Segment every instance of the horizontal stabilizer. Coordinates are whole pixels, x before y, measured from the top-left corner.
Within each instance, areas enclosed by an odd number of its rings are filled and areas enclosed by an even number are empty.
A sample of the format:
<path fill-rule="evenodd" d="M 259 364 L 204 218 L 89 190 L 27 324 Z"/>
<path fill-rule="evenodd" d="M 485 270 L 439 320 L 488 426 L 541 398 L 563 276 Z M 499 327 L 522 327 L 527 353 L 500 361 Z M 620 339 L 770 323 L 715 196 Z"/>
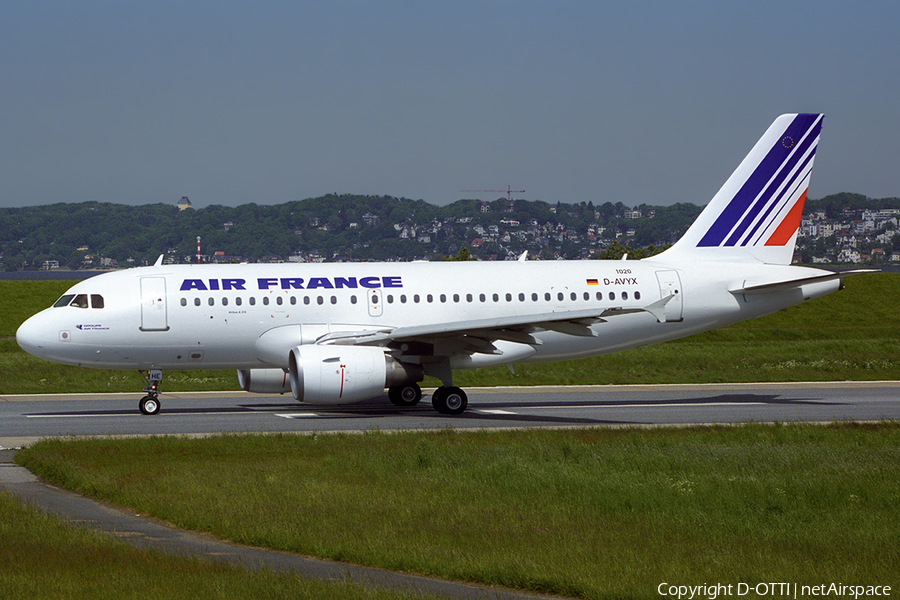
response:
<path fill-rule="evenodd" d="M 733 294 L 753 294 L 774 292 L 802 286 L 806 284 L 823 282 L 838 279 L 842 279 L 846 276 L 865 273 L 878 272 L 878 269 L 862 269 L 856 270 L 830 273 L 825 275 L 806 277 L 791 280 L 761 283 L 753 283 L 746 280 L 741 288 L 728 289 Z"/>

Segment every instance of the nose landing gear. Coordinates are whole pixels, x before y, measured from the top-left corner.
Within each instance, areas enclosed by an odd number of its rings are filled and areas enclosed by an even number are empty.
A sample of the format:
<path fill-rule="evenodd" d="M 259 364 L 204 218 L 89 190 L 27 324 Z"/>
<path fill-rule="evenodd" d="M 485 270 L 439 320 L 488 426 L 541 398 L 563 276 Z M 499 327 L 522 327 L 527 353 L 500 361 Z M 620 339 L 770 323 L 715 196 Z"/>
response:
<path fill-rule="evenodd" d="M 159 393 L 159 386 L 162 380 L 162 370 L 152 369 L 145 373 L 143 370 L 139 371 L 142 377 L 148 385 L 142 390 L 148 394 L 139 401 L 139 409 L 142 414 L 147 415 L 154 415 L 160 412 L 161 404 L 158 398 Z"/>

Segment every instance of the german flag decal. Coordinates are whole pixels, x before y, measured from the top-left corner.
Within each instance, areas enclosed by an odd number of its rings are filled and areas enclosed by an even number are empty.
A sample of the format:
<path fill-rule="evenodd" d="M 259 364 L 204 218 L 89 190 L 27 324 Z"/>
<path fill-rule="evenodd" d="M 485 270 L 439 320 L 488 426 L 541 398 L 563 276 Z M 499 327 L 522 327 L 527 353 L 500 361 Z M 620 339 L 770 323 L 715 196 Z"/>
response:
<path fill-rule="evenodd" d="M 587 285 L 599 285 L 598 279 L 587 279 L 586 281 Z"/>

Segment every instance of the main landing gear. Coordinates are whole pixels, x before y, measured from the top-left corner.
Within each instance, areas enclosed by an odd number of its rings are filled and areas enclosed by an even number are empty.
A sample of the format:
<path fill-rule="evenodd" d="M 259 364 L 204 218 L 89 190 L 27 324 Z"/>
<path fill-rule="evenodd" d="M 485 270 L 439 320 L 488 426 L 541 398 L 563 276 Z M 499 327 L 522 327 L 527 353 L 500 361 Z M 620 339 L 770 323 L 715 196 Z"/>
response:
<path fill-rule="evenodd" d="M 449 415 L 457 415 L 462 413 L 466 410 L 468 401 L 467 396 L 463 390 L 454 386 L 442 386 L 436 389 L 432 397 L 432 405 L 438 413 Z M 409 407 L 417 405 L 422 397 L 422 391 L 419 385 L 414 383 L 390 387 L 388 391 L 389 400 L 395 405 L 402 407 Z"/>
<path fill-rule="evenodd" d="M 418 404 L 422 396 L 422 391 L 420 387 L 417 383 L 409 383 L 411 384 L 398 385 L 390 387 L 388 391 L 388 395 L 390 400 L 394 405 L 402 407 L 410 407 Z"/>
<path fill-rule="evenodd" d="M 160 392 L 158 389 L 162 379 L 162 370 L 152 369 L 145 373 L 143 370 L 139 371 L 141 375 L 148 385 L 142 390 L 148 394 L 139 401 L 139 409 L 142 414 L 147 415 L 154 415 L 160 412 L 161 404 L 158 398 Z"/>
<path fill-rule="evenodd" d="M 466 410 L 468 401 L 467 396 L 463 390 L 458 387 L 452 386 L 442 386 L 436 389 L 432 397 L 432 404 L 436 411 L 442 414 L 453 415 L 458 415 L 462 413 Z"/>

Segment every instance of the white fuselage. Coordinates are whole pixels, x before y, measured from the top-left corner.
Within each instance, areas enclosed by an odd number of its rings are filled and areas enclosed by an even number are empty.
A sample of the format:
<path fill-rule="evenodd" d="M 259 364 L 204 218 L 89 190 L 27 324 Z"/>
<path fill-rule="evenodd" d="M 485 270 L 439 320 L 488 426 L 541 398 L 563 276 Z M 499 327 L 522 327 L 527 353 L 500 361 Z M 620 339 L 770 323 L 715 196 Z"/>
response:
<path fill-rule="evenodd" d="M 344 331 L 360 331 L 502 319 L 514 315 L 533 315 L 537 324 L 541 315 L 612 309 L 638 309 L 671 294 L 663 322 L 648 312 L 621 314 L 584 324 L 590 331 L 571 331 L 571 325 L 539 326 L 531 333 L 537 344 L 498 341 L 494 353 L 462 353 L 453 357 L 453 369 L 497 364 L 551 361 L 609 353 L 670 340 L 771 313 L 838 289 L 839 280 L 813 283 L 786 291 L 756 296 L 731 293 L 750 282 L 757 283 L 816 276 L 827 272 L 799 267 L 720 263 L 668 264 L 662 260 L 648 259 L 640 261 L 613 261 L 261 264 L 144 267 L 104 274 L 76 284 L 66 295 L 102 296 L 102 308 L 71 305 L 45 309 L 22 325 L 16 338 L 29 353 L 57 362 L 87 367 L 122 369 L 224 369 L 287 368 L 290 348 L 315 342 L 324 335 Z M 440 348 L 440 333 L 430 336 Z"/>

